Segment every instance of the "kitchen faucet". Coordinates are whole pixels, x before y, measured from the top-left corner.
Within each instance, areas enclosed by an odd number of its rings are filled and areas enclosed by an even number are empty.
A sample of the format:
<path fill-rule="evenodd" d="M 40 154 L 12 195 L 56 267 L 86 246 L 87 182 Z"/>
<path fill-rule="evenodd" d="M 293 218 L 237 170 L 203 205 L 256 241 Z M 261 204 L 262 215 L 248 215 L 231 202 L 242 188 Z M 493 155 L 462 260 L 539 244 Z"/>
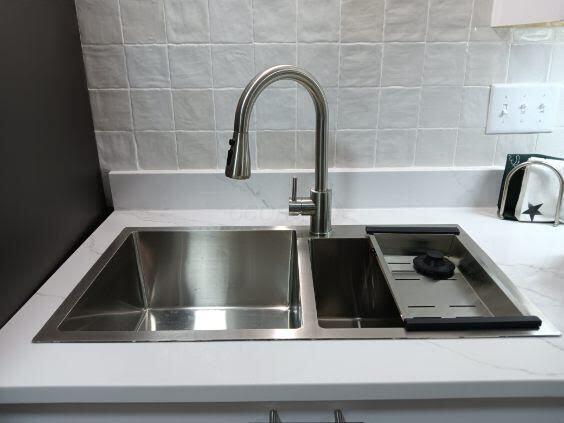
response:
<path fill-rule="evenodd" d="M 314 103 L 316 116 L 315 157 L 315 186 L 310 192 L 310 197 L 297 197 L 297 178 L 293 176 L 292 185 L 292 194 L 289 200 L 289 215 L 310 215 L 310 234 L 318 236 L 327 236 L 331 231 L 331 191 L 327 186 L 328 173 L 327 156 L 327 114 L 328 109 L 325 95 L 320 85 L 311 74 L 304 70 L 290 65 L 278 65 L 270 68 L 258 74 L 246 87 L 241 95 L 236 109 L 233 136 L 229 141 L 230 147 L 228 152 L 225 173 L 227 177 L 234 179 L 249 179 L 251 174 L 251 164 L 248 132 L 251 113 L 256 100 L 263 90 L 274 82 L 281 80 L 291 80 L 300 83 L 309 93 Z"/>

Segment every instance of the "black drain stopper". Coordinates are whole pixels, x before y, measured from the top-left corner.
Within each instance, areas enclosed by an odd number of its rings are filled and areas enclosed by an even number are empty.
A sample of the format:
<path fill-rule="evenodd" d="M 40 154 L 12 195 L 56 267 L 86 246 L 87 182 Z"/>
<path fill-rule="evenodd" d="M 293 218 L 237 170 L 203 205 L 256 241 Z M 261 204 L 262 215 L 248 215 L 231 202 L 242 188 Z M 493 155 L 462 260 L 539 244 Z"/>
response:
<path fill-rule="evenodd" d="M 423 255 L 415 257 L 413 261 L 414 269 L 420 274 L 438 280 L 451 278 L 454 274 L 455 266 L 452 262 L 445 258 L 443 253 L 433 250 L 429 250 Z"/>

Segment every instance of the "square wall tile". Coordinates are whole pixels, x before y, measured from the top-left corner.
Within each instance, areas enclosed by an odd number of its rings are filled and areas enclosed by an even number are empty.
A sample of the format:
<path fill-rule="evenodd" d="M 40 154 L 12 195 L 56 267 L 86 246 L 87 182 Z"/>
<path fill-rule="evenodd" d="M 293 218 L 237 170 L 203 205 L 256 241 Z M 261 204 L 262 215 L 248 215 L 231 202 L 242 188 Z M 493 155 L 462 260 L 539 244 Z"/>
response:
<path fill-rule="evenodd" d="M 141 45 L 131 46 L 125 46 L 125 50 L 127 61 L 127 65 L 130 83 L 132 88 L 164 88 L 170 86 L 170 79 L 168 58 L 166 45 Z"/>
<path fill-rule="evenodd" d="M 166 35 L 163 0 L 120 0 L 121 12 L 121 17 L 123 25 L 123 35 L 126 43 L 164 43 L 166 40 Z"/>
<path fill-rule="evenodd" d="M 155 170 L 169 170 L 178 169 L 176 147 L 176 141 L 174 132 L 137 132 L 136 137 L 139 166 L 140 169 Z"/>
<path fill-rule="evenodd" d="M 295 131 L 257 131 L 257 161 L 259 169 L 291 169 L 295 168 L 295 157 L 296 135 Z"/>
<path fill-rule="evenodd" d="M 209 45 L 170 45 L 168 48 L 170 65 L 172 88 L 208 88 L 212 87 L 211 49 Z"/>
<path fill-rule="evenodd" d="M 350 45 L 344 44 L 341 46 L 340 63 L 340 87 L 376 87 L 380 85 L 382 45 Z"/>
<path fill-rule="evenodd" d="M 178 152 L 178 161 L 180 169 L 215 169 L 217 166 L 217 146 L 214 132 L 177 132 Z"/>
<path fill-rule="evenodd" d="M 493 4 L 493 0 L 475 0 L 473 13 L 470 30 L 470 41 L 508 41 L 511 37 L 511 29 L 506 27 L 502 28 L 491 28 L 491 15 Z"/>
<path fill-rule="evenodd" d="M 339 40 L 340 0 L 298 0 L 298 40 L 302 42 L 334 42 Z"/>
<path fill-rule="evenodd" d="M 508 75 L 508 82 L 512 83 L 527 82 L 531 83 L 536 82 L 546 82 L 548 73 L 552 48 L 552 44 L 515 44 L 511 46 Z"/>
<path fill-rule="evenodd" d="M 296 42 L 296 28 L 297 24 L 296 9 L 296 0 L 279 0 L 275 1 L 269 0 L 253 0 L 254 37 L 254 41 L 263 43 L 278 42 Z"/>
<path fill-rule="evenodd" d="M 466 78 L 465 85 L 489 85 L 496 83 L 504 82 L 506 74 L 509 49 L 508 43 L 482 43 L 470 42 L 469 47 L 467 62 Z"/>
<path fill-rule="evenodd" d="M 253 46 L 249 45 L 216 45 L 212 46 L 213 75 L 214 87 L 236 88 L 241 87 L 245 87 L 255 75 L 254 71 Z"/>
<path fill-rule="evenodd" d="M 444 167 L 453 165 L 458 130 L 454 129 L 419 129 L 417 137 L 415 164 L 417 166 L 437 166 Z"/>
<path fill-rule="evenodd" d="M 234 118 L 237 104 L 243 89 L 225 89 L 217 90 L 217 89 L 213 91 L 215 111 L 216 127 L 217 130 L 228 130 L 233 131 L 234 123 Z"/>
<path fill-rule="evenodd" d="M 485 128 L 486 124 L 489 104 L 490 88 L 488 87 L 464 87 L 463 92 L 463 98 L 461 108 L 461 115 L 460 126 L 466 128 Z"/>
<path fill-rule="evenodd" d="M 459 132 L 457 146 L 455 156 L 455 166 L 492 166 L 498 135 L 486 135 L 484 129 L 460 129 Z"/>
<path fill-rule="evenodd" d="M 205 43 L 210 41 L 210 35 L 208 5 L 208 0 L 165 0 L 165 7 L 168 43 Z"/>
<path fill-rule="evenodd" d="M 386 44 L 384 47 L 384 54 L 382 74 L 382 86 L 417 86 L 421 85 L 422 81 L 423 64 L 425 45 L 422 43 L 399 43 L 395 44 Z"/>
<path fill-rule="evenodd" d="M 417 130 L 413 129 L 396 129 L 394 130 L 379 130 L 377 138 L 376 157 L 375 163 L 377 167 L 383 167 L 398 166 L 403 167 L 412 165 L 414 160 Z"/>
<path fill-rule="evenodd" d="M 211 27 L 211 41 L 214 43 L 249 43 L 253 41 L 253 21 L 251 4 L 251 0 L 209 0 Z"/>
<path fill-rule="evenodd" d="M 376 137 L 376 130 L 358 130 L 354 131 L 346 130 L 341 130 L 336 132 L 336 168 L 373 168 Z"/>
<path fill-rule="evenodd" d="M 373 129 L 377 128 L 379 100 L 379 88 L 341 88 L 339 91 L 339 106 L 338 129 Z"/>
<path fill-rule="evenodd" d="M 418 126 L 419 105 L 421 90 L 420 88 L 386 88 L 381 90 L 381 97 L 379 123 L 379 128 L 391 129 L 394 128 L 414 128 Z"/>
<path fill-rule="evenodd" d="M 338 80 L 339 54 L 339 48 L 338 44 L 299 44 L 298 49 L 298 65 L 306 69 L 325 87 L 337 86 Z"/>
<path fill-rule="evenodd" d="M 172 93 L 174 108 L 176 130 L 213 130 L 215 127 L 214 118 L 213 95 L 212 90 L 174 90 Z"/>
<path fill-rule="evenodd" d="M 462 94 L 462 87 L 423 87 L 421 97 L 420 127 L 427 128 L 458 128 Z"/>
<path fill-rule="evenodd" d="M 473 0 L 430 0 L 429 21 L 429 26 L 427 38 L 428 41 L 465 41 L 468 39 L 470 20 L 471 20 Z"/>
<path fill-rule="evenodd" d="M 302 87 L 298 85 L 298 128 L 304 130 L 315 130 L 316 121 L 315 110 L 313 102 L 309 93 Z M 336 88 L 328 88 L 324 90 L 328 105 L 328 128 L 332 130 L 336 129 L 338 117 L 337 113 L 338 95 L 339 90 Z"/>
<path fill-rule="evenodd" d="M 385 0 L 343 0 L 341 7 L 341 42 L 347 43 L 354 42 L 381 42 L 383 39 L 383 29 Z"/>
<path fill-rule="evenodd" d="M 297 92 L 296 88 L 267 88 L 259 97 L 256 102 L 257 120 L 257 130 L 279 130 L 283 129 L 292 130 L 296 129 Z"/>
<path fill-rule="evenodd" d="M 423 75 L 423 85 L 463 85 L 465 77 L 466 56 L 467 50 L 466 43 L 429 43 L 425 51 L 425 57 Z"/>
<path fill-rule="evenodd" d="M 501 134 L 498 138 L 494 161 L 494 165 L 501 166 L 505 166 L 508 154 L 530 154 L 535 152 L 537 142 L 538 134 Z"/>
<path fill-rule="evenodd" d="M 564 157 L 564 128 L 557 128 L 551 133 L 545 133 L 539 134 L 537 143 L 536 152 L 542 154 L 558 157 Z"/>
<path fill-rule="evenodd" d="M 276 65 L 285 64 L 296 65 L 297 61 L 297 51 L 296 44 L 260 44 L 254 43 L 255 73 L 256 74 Z M 272 86 L 281 87 L 295 87 L 297 83 L 290 81 L 278 81 Z"/>
<path fill-rule="evenodd" d="M 79 26 L 81 40 L 83 44 L 118 44 L 122 42 L 121 24 L 119 18 L 119 9 L 118 0 L 76 0 L 75 2 Z"/>
<path fill-rule="evenodd" d="M 315 131 L 298 131 L 297 136 L 297 143 L 296 166 L 297 169 L 315 169 Z M 328 138 L 327 162 L 329 167 L 334 167 L 335 159 L 335 138 L 336 134 L 335 131 L 329 131 Z"/>
<path fill-rule="evenodd" d="M 386 19 L 384 33 L 384 41 L 424 41 L 425 38 L 427 22 L 428 0 L 388 0 L 386 3 Z"/>
<path fill-rule="evenodd" d="M 133 110 L 133 117 L 136 130 L 174 130 L 171 94 L 170 90 L 131 90 L 131 98 Z"/>
<path fill-rule="evenodd" d="M 552 60 L 549 78 L 549 82 L 554 83 L 564 83 L 564 44 L 553 44 Z M 561 98 L 564 97 L 564 90 L 561 90 Z"/>
<path fill-rule="evenodd" d="M 100 131 L 126 131 L 131 130 L 133 126 L 131 116 L 131 104 L 128 90 L 105 90 L 101 91 L 95 90 L 90 90 L 90 101 L 92 110 L 94 129 Z"/>
<path fill-rule="evenodd" d="M 101 169 L 105 171 L 114 170 L 137 170 L 137 158 L 134 139 L 132 132 L 95 132 L 100 164 Z"/>
<path fill-rule="evenodd" d="M 93 45 L 91 46 L 83 46 L 83 54 L 88 86 L 90 88 L 128 88 L 124 49 L 122 45 Z"/>

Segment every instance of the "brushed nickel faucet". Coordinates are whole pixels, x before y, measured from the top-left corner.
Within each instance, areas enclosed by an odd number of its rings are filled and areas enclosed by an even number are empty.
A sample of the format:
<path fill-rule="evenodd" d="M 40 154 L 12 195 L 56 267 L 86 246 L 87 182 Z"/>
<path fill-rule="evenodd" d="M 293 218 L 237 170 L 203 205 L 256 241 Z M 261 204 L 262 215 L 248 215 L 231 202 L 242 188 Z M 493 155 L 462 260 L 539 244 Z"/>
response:
<path fill-rule="evenodd" d="M 268 69 L 258 74 L 246 87 L 241 95 L 236 109 L 233 136 L 229 141 L 230 147 L 228 152 L 225 173 L 227 177 L 234 179 L 249 179 L 251 175 L 251 163 L 248 131 L 251 113 L 256 100 L 263 90 L 274 82 L 281 80 L 290 80 L 300 83 L 309 93 L 314 103 L 316 116 L 315 157 L 315 187 L 311 189 L 309 197 L 297 197 L 297 178 L 293 176 L 292 185 L 292 194 L 289 200 L 289 215 L 310 215 L 310 234 L 317 236 L 325 236 L 331 232 L 331 191 L 327 186 L 328 173 L 327 156 L 327 145 L 328 133 L 327 120 L 328 110 L 326 98 L 320 85 L 313 76 L 306 71 L 297 67 L 289 65 L 279 65 Z"/>

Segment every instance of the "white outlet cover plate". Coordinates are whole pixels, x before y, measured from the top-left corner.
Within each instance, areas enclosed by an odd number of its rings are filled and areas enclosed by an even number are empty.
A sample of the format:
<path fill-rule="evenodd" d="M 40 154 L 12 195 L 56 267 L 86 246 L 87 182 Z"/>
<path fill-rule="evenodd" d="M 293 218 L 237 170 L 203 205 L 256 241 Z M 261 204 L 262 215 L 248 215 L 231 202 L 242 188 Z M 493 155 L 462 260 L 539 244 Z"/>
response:
<path fill-rule="evenodd" d="M 491 89 L 488 116 L 486 130 L 486 134 L 527 133 L 552 132 L 554 124 L 557 105 L 559 100 L 560 90 L 558 85 L 550 84 L 494 84 Z"/>

